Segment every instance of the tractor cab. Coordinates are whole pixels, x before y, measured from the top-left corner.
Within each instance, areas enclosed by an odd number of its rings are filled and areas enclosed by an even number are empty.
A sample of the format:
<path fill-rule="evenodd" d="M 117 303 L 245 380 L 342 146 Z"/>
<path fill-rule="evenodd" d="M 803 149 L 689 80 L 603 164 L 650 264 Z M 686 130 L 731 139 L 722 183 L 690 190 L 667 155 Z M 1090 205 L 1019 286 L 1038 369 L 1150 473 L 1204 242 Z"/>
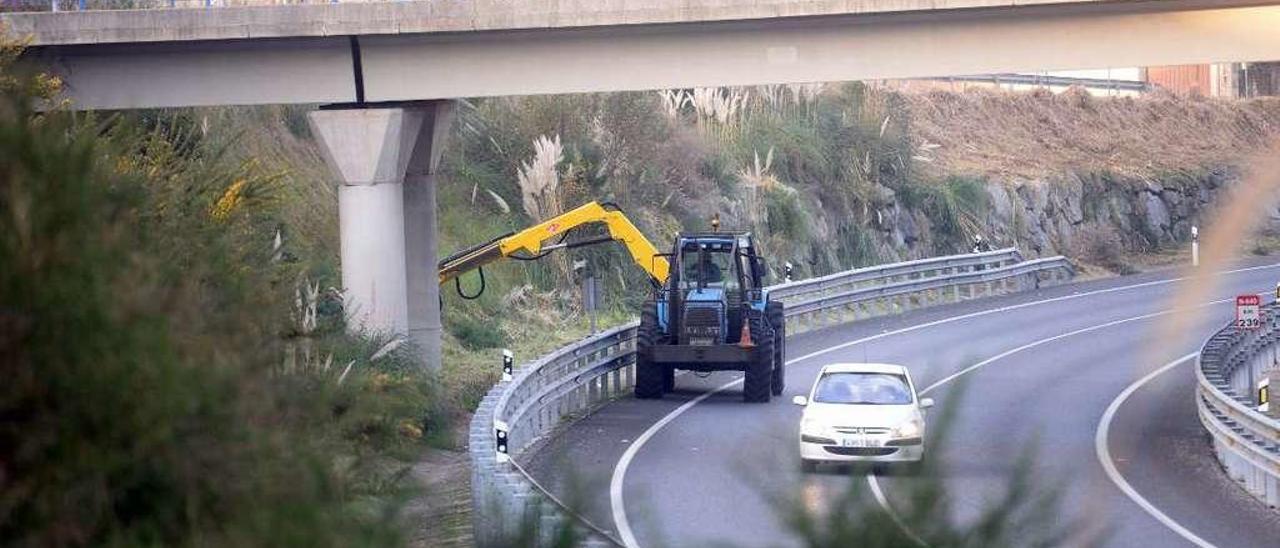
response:
<path fill-rule="evenodd" d="M 764 304 L 761 294 L 763 266 L 755 254 L 750 233 L 683 233 L 677 237 L 671 257 L 674 270 L 657 299 L 661 308 L 659 318 L 669 320 L 661 327 L 676 339 L 677 344 L 704 346 L 739 342 L 748 308 L 763 311 Z M 680 311 L 674 317 L 666 313 L 666 309 Z"/>

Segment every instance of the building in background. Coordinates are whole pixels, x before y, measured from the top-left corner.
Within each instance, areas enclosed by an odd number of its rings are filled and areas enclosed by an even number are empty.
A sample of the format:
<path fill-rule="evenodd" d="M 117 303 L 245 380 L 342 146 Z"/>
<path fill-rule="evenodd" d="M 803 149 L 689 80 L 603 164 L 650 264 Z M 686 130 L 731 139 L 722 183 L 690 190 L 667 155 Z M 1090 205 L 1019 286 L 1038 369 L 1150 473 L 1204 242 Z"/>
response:
<path fill-rule="evenodd" d="M 1265 96 L 1280 96 L 1280 62 L 1265 62 L 1263 63 L 1245 63 L 1234 65 L 1237 67 L 1235 84 L 1238 90 L 1238 96 L 1248 97 Z"/>
<path fill-rule="evenodd" d="M 1158 67 L 1145 68 L 1144 80 L 1156 87 L 1181 95 L 1200 95 L 1214 97 L 1251 97 L 1280 95 L 1280 62 L 1266 62 L 1262 63 L 1231 63 Z"/>

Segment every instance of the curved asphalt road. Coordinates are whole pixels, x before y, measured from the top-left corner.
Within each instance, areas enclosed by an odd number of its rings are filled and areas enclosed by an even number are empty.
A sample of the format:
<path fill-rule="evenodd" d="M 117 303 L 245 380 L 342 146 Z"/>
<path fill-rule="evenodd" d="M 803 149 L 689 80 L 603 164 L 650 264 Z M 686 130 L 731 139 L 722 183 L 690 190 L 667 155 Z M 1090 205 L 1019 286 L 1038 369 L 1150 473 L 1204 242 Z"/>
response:
<path fill-rule="evenodd" d="M 840 361 L 875 361 L 907 364 L 920 389 L 947 380 L 927 394 L 943 403 L 959 379 L 968 382 L 948 447 L 931 457 L 942 459 L 957 519 L 968 519 L 1009 480 L 1019 451 L 1034 446 L 1039 485 L 1063 488 L 1060 524 L 1077 523 L 1074 545 L 1098 538 L 1107 546 L 1189 546 L 1194 544 L 1123 493 L 1104 472 L 1095 448 L 1095 435 L 1103 413 L 1122 391 L 1175 358 L 1196 351 L 1203 340 L 1231 316 L 1230 297 L 1243 292 L 1269 292 L 1280 277 L 1280 266 L 1257 261 L 1232 267 L 1247 269 L 1223 276 L 1217 289 L 1199 311 L 1196 328 L 1176 340 L 1154 340 L 1177 285 L 1173 271 L 1062 286 L 1034 292 L 939 307 L 797 335 L 789 341 L 788 389 L 768 405 L 743 405 L 738 386 L 713 394 L 668 422 L 636 452 L 621 484 L 627 522 L 641 546 L 783 546 L 795 544 L 775 517 L 777 502 L 800 493 L 815 505 L 848 487 L 849 477 L 838 472 L 801 475 L 794 441 L 801 409 L 788 403 L 792 395 L 806 393 L 820 365 Z M 1265 508 L 1229 482 L 1217 466 L 1194 413 L 1192 362 L 1186 361 L 1140 385 L 1115 412 L 1107 442 L 1116 469 L 1149 505 L 1195 537 L 1219 547 L 1272 546 L 1280 536 L 1280 513 Z M 578 506 L 598 525 L 617 532 L 609 494 L 609 482 L 623 453 L 646 429 L 682 405 L 734 379 L 734 374 L 720 373 L 704 379 L 685 374 L 677 379 L 677 392 L 659 401 L 621 400 L 571 426 L 528 463 L 535 476 Z M 895 476 L 878 479 L 892 505 L 910 477 Z M 1153 346 L 1162 351 L 1166 363 L 1149 363 Z M 876 340 L 851 346 L 850 342 L 875 336 Z"/>

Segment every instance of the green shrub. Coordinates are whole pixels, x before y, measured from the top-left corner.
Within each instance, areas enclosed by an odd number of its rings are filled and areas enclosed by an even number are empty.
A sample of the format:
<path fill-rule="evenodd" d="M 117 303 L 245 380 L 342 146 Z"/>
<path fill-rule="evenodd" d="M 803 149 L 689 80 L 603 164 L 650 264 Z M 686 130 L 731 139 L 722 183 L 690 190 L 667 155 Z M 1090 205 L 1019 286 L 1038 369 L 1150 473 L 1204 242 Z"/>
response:
<path fill-rule="evenodd" d="M 941 253 L 966 251 L 972 235 L 980 232 L 990 199 L 980 179 L 952 176 L 938 182 L 926 181 L 914 182 L 900 189 L 898 194 L 903 204 L 909 208 L 923 211 L 933 224 L 934 234 L 941 248 L 936 250 Z"/>
<path fill-rule="evenodd" d="M 452 334 L 466 347 L 473 350 L 495 348 L 501 347 L 507 343 L 506 336 L 494 320 L 484 321 L 460 314 L 448 316 L 447 326 Z"/>
<path fill-rule="evenodd" d="M 0 93 L 0 376 L 0 509 L 0 537 L 15 545 L 120 545 L 353 546 L 402 544 L 398 509 L 407 491 L 401 457 L 411 457 L 448 417 L 437 406 L 438 390 L 396 350 L 374 359 L 367 342 L 346 336 L 340 321 L 300 334 L 290 313 L 296 269 L 272 260 L 271 238 L 278 225 L 276 179 L 194 137 L 189 118 L 157 115 L 137 123 L 126 116 L 101 121 L 64 112 L 33 113 L 27 93 Z"/>

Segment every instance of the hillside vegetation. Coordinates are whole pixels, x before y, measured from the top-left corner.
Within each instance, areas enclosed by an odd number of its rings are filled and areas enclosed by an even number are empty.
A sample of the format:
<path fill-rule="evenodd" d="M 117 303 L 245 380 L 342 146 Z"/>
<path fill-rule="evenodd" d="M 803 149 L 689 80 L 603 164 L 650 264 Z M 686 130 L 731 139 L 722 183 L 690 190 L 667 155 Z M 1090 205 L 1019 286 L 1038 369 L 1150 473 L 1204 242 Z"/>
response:
<path fill-rule="evenodd" d="M 800 278 L 880 262 L 966 251 L 977 233 L 999 245 L 1016 245 L 1029 255 L 1063 253 L 1119 271 L 1129 270 L 1115 255 L 1156 252 L 1184 239 L 1220 189 L 1230 185 L 1242 160 L 1280 136 L 1280 100 L 1235 101 L 1155 95 L 1141 98 L 1095 98 L 1084 93 L 894 92 L 854 83 L 487 99 L 462 102 L 446 152 L 439 196 L 442 254 L 489 239 L 592 200 L 616 202 L 661 249 L 681 230 L 704 229 L 717 213 L 727 227 L 751 229 L 762 244 L 775 282 L 783 262 L 793 262 Z M 452 287 L 443 288 L 447 334 L 445 372 L 457 409 L 472 406 L 495 377 L 498 347 L 514 347 L 520 359 L 529 359 L 587 331 L 570 263 L 585 259 L 602 282 L 606 299 L 605 323 L 624 321 L 647 294 L 648 280 L 618 247 L 599 246 L 532 262 L 511 262 L 486 269 L 487 291 L 474 302 L 459 298 Z M 303 106 L 249 109 L 207 109 L 188 114 L 205 133 L 233 136 L 232 153 L 257 159 L 263 169 L 280 175 L 291 204 L 282 222 L 288 242 L 316 259 L 312 274 L 326 286 L 337 286 L 336 194 L 307 127 Z M 479 287 L 473 275 L 460 280 L 467 294 Z"/>

